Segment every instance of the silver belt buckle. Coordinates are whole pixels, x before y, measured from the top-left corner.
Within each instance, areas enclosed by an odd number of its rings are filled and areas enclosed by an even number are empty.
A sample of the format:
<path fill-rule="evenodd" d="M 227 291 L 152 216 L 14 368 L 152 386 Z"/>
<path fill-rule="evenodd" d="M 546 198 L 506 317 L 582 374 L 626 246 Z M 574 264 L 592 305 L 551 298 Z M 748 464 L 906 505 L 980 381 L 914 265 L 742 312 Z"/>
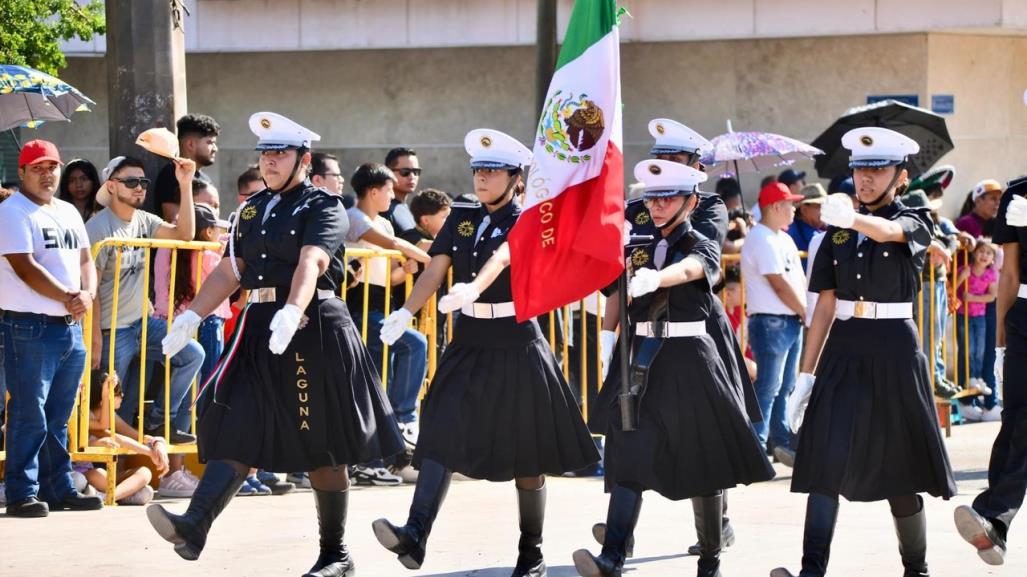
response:
<path fill-rule="evenodd" d="M 489 303 L 472 303 L 473 311 L 473 316 L 479 318 L 491 319 L 494 315 L 493 316 L 492 305 Z"/>
<path fill-rule="evenodd" d="M 863 319 L 877 319 L 877 303 L 873 302 L 860 301 L 856 301 L 854 308 L 854 316 Z"/>

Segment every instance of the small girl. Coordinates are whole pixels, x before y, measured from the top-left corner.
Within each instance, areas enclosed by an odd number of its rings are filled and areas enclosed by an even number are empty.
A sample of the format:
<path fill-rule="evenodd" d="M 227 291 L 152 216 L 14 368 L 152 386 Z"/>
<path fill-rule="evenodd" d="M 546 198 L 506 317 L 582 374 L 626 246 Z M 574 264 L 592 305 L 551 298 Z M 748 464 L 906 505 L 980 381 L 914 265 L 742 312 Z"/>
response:
<path fill-rule="evenodd" d="M 970 368 L 970 386 L 978 388 L 984 396 L 992 393 L 983 379 L 985 346 L 986 312 L 987 303 L 996 301 L 998 275 L 993 266 L 996 254 L 995 247 L 988 241 L 981 239 L 972 250 L 972 265 L 961 267 L 958 272 L 957 287 L 957 295 L 965 304 L 959 311 L 959 319 L 957 323 L 961 343 L 966 342 L 969 346 Z M 964 342 L 962 336 L 968 323 L 969 335 Z M 968 294 L 963 294 L 968 283 Z"/>
<path fill-rule="evenodd" d="M 112 448 L 123 448 L 136 454 L 150 456 L 159 478 L 168 471 L 169 461 L 166 443 L 163 438 L 144 436 L 142 444 L 138 440 L 138 432 L 115 412 L 114 435 L 111 434 L 110 419 L 111 410 L 110 406 L 112 391 L 115 411 L 119 410 L 123 397 L 118 377 L 99 370 L 93 370 L 91 376 L 89 429 L 91 446 L 102 446 Z M 153 498 L 154 492 L 150 484 L 153 475 L 147 467 L 132 468 L 119 468 L 114 500 L 123 505 L 145 505 Z M 76 463 L 76 470 L 84 475 L 89 484 L 103 497 L 107 487 L 107 473 L 104 468 L 88 463 Z"/>

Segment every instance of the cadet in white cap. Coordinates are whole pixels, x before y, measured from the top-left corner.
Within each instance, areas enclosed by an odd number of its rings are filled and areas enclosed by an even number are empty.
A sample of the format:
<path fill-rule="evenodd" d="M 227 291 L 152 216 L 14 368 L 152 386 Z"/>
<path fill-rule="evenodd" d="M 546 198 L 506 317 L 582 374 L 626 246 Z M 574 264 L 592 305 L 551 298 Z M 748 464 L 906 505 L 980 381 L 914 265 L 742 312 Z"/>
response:
<path fill-rule="evenodd" d="M 440 314 L 459 309 L 451 343 L 446 348 L 422 406 L 420 434 L 413 460 L 420 473 L 406 524 L 399 527 L 382 518 L 372 524 L 377 539 L 408 569 L 419 569 L 424 561 L 426 542 L 449 485 L 453 470 L 473 478 L 516 482 L 520 517 L 519 555 L 511 577 L 544 577 L 547 573 L 541 550 L 546 491 L 544 474 L 559 475 L 597 463 L 599 457 L 576 402 L 536 321 L 516 322 L 511 289 L 507 237 L 521 210 L 512 195 L 531 159 L 531 151 L 510 136 L 491 129 L 475 129 L 464 138 L 473 176 L 474 191 L 480 203 L 457 202 L 429 250 L 432 260 L 415 285 L 404 306 L 388 317 L 381 331 L 381 339 L 390 345 L 429 298 L 437 291 L 452 266 L 454 286 L 439 302 Z"/>
<path fill-rule="evenodd" d="M 699 158 L 713 146 L 709 141 L 692 129 L 671 119 L 659 118 L 649 121 L 648 130 L 655 140 L 649 154 L 655 158 L 688 166 L 698 171 L 703 169 Z M 763 420 L 750 376 L 746 368 L 740 344 L 719 299 L 714 305 L 716 310 L 707 317 L 708 331 L 715 343 L 733 382 L 737 382 L 741 388 L 749 416 L 754 422 Z M 725 252 L 738 252 L 739 246 L 727 240 L 728 213 L 721 195 L 696 190 L 697 204 L 690 214 L 690 223 L 698 233 L 713 241 Z M 601 355 L 604 371 L 619 370 L 619 358 L 614 358 L 613 352 L 616 348 L 620 301 L 614 284 L 605 291 L 608 296 L 600 339 Z M 655 236 L 659 233 L 642 198 L 628 200 L 625 205 L 626 223 L 632 234 L 638 236 Z M 728 501 L 726 491 L 724 496 L 723 547 L 734 545 L 735 537 L 733 528 L 726 516 Z M 612 401 L 617 393 L 617 389 L 603 386 L 599 394 L 598 403 L 589 403 L 594 407 Z M 591 416 L 589 423 L 595 432 L 602 433 L 607 428 L 601 417 Z M 599 522 L 593 528 L 594 537 L 602 544 L 606 527 Z M 626 249 L 627 260 L 645 249 L 629 245 Z M 697 542 L 688 548 L 689 555 L 699 555 L 699 546 Z M 626 555 L 632 557 L 634 541 L 633 537 L 628 540 Z M 697 526 L 702 522 L 697 516 Z"/>
<path fill-rule="evenodd" d="M 605 480 L 610 499 L 601 555 L 596 556 L 583 549 L 574 553 L 574 565 L 583 577 L 609 577 L 621 575 L 628 543 L 637 521 L 643 490 L 653 490 L 671 500 L 693 499 L 699 537 L 698 577 L 719 577 L 722 542 L 722 491 L 727 488 L 771 479 L 775 474 L 752 430 L 752 424 L 738 392 L 738 382 L 729 377 L 725 362 L 709 332 L 708 318 L 719 311 L 711 286 L 720 275 L 720 245 L 694 230 L 690 217 L 698 202 L 697 187 L 707 175 L 689 166 L 660 159 L 641 161 L 634 169 L 635 178 L 644 184 L 643 198 L 660 235 L 631 257 L 634 274 L 628 285 L 633 332 L 630 388 L 637 424 L 634 431 L 622 431 L 618 401 L 612 397 L 597 406 L 596 418 L 604 413 L 606 441 Z M 621 391 L 620 371 L 612 371 L 602 390 Z"/>
<path fill-rule="evenodd" d="M 823 203 L 822 220 L 829 225 L 813 265 L 808 289 L 819 294 L 808 335 L 801 372 L 785 409 L 791 428 L 799 435 L 791 491 L 808 493 L 801 576 L 824 576 L 837 517 L 839 494 L 851 501 L 889 500 L 906 577 L 927 575 L 925 517 L 921 492 L 948 499 L 957 491 L 939 430 L 927 359 L 920 349 L 917 327 L 913 320 L 913 301 L 920 288 L 921 273 L 932 238 L 929 208 L 906 208 L 897 198 L 907 185 L 906 160 L 920 149 L 916 142 L 901 134 L 881 127 L 857 128 L 843 135 L 842 144 L 851 151 L 850 165 L 860 206 L 858 214 L 847 195 L 835 192 Z M 771 577 L 791 577 L 786 568 L 773 569 Z"/>
<path fill-rule="evenodd" d="M 250 118 L 250 128 L 258 136 L 259 168 L 267 188 L 250 196 L 240 209 L 229 240 L 228 255 L 210 275 L 186 312 L 176 317 L 164 344 L 165 354 L 173 354 L 188 342 L 204 317 L 240 287 L 249 291 L 250 298 L 218 367 L 200 393 L 199 455 L 208 465 L 184 515 L 173 514 L 156 504 L 146 510 L 150 522 L 163 538 L 175 544 L 175 551 L 186 560 L 198 559 L 212 523 L 239 489 L 251 467 L 272 471 L 309 471 L 320 529 L 320 556 L 304 577 L 342 577 L 353 573 L 355 567 L 343 540 L 348 504 L 347 463 L 360 463 L 402 452 L 404 444 L 373 362 L 362 343 L 344 302 L 337 297 L 344 284 L 345 238 L 348 222 L 341 199 L 307 181 L 311 143 L 320 137 L 281 115 L 261 111 Z"/>
<path fill-rule="evenodd" d="M 1006 541 L 1011 523 L 1022 508 L 1027 490 L 1027 371 L 1027 196 L 1027 176 L 1009 183 L 1002 197 L 992 242 L 1002 246 L 1005 258 L 1001 273 L 997 303 L 997 369 L 1003 389 L 1002 425 L 993 445 L 988 471 L 988 488 L 974 499 L 972 506 L 960 505 L 954 515 L 956 526 L 961 536 L 977 549 L 978 556 L 990 565 L 1002 565 L 1006 552 Z"/>

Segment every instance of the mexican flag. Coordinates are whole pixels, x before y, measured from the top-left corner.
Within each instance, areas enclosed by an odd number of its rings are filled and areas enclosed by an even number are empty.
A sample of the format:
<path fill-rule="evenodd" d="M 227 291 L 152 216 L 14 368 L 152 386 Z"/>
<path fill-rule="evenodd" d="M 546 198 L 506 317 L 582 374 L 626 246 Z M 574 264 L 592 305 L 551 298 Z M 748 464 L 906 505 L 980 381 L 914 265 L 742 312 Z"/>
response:
<path fill-rule="evenodd" d="M 512 288 L 517 320 L 521 322 L 583 298 L 614 281 L 623 269 L 622 229 L 624 200 L 619 37 L 615 0 L 577 0 L 572 13 L 534 141 L 533 162 L 526 181 L 525 207 L 509 236 Z"/>

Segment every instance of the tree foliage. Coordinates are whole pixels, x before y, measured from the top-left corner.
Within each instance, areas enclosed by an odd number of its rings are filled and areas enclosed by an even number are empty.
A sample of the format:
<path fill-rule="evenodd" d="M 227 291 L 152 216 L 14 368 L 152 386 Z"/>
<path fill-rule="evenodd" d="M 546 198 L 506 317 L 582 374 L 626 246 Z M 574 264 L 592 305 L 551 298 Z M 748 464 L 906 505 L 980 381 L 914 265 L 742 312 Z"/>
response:
<path fill-rule="evenodd" d="M 59 43 L 76 37 L 86 41 L 92 39 L 93 34 L 105 34 L 105 16 L 104 5 L 101 0 L 91 0 L 81 5 L 74 0 L 0 0 L 0 64 L 26 65 L 53 75 L 67 64 Z"/>

